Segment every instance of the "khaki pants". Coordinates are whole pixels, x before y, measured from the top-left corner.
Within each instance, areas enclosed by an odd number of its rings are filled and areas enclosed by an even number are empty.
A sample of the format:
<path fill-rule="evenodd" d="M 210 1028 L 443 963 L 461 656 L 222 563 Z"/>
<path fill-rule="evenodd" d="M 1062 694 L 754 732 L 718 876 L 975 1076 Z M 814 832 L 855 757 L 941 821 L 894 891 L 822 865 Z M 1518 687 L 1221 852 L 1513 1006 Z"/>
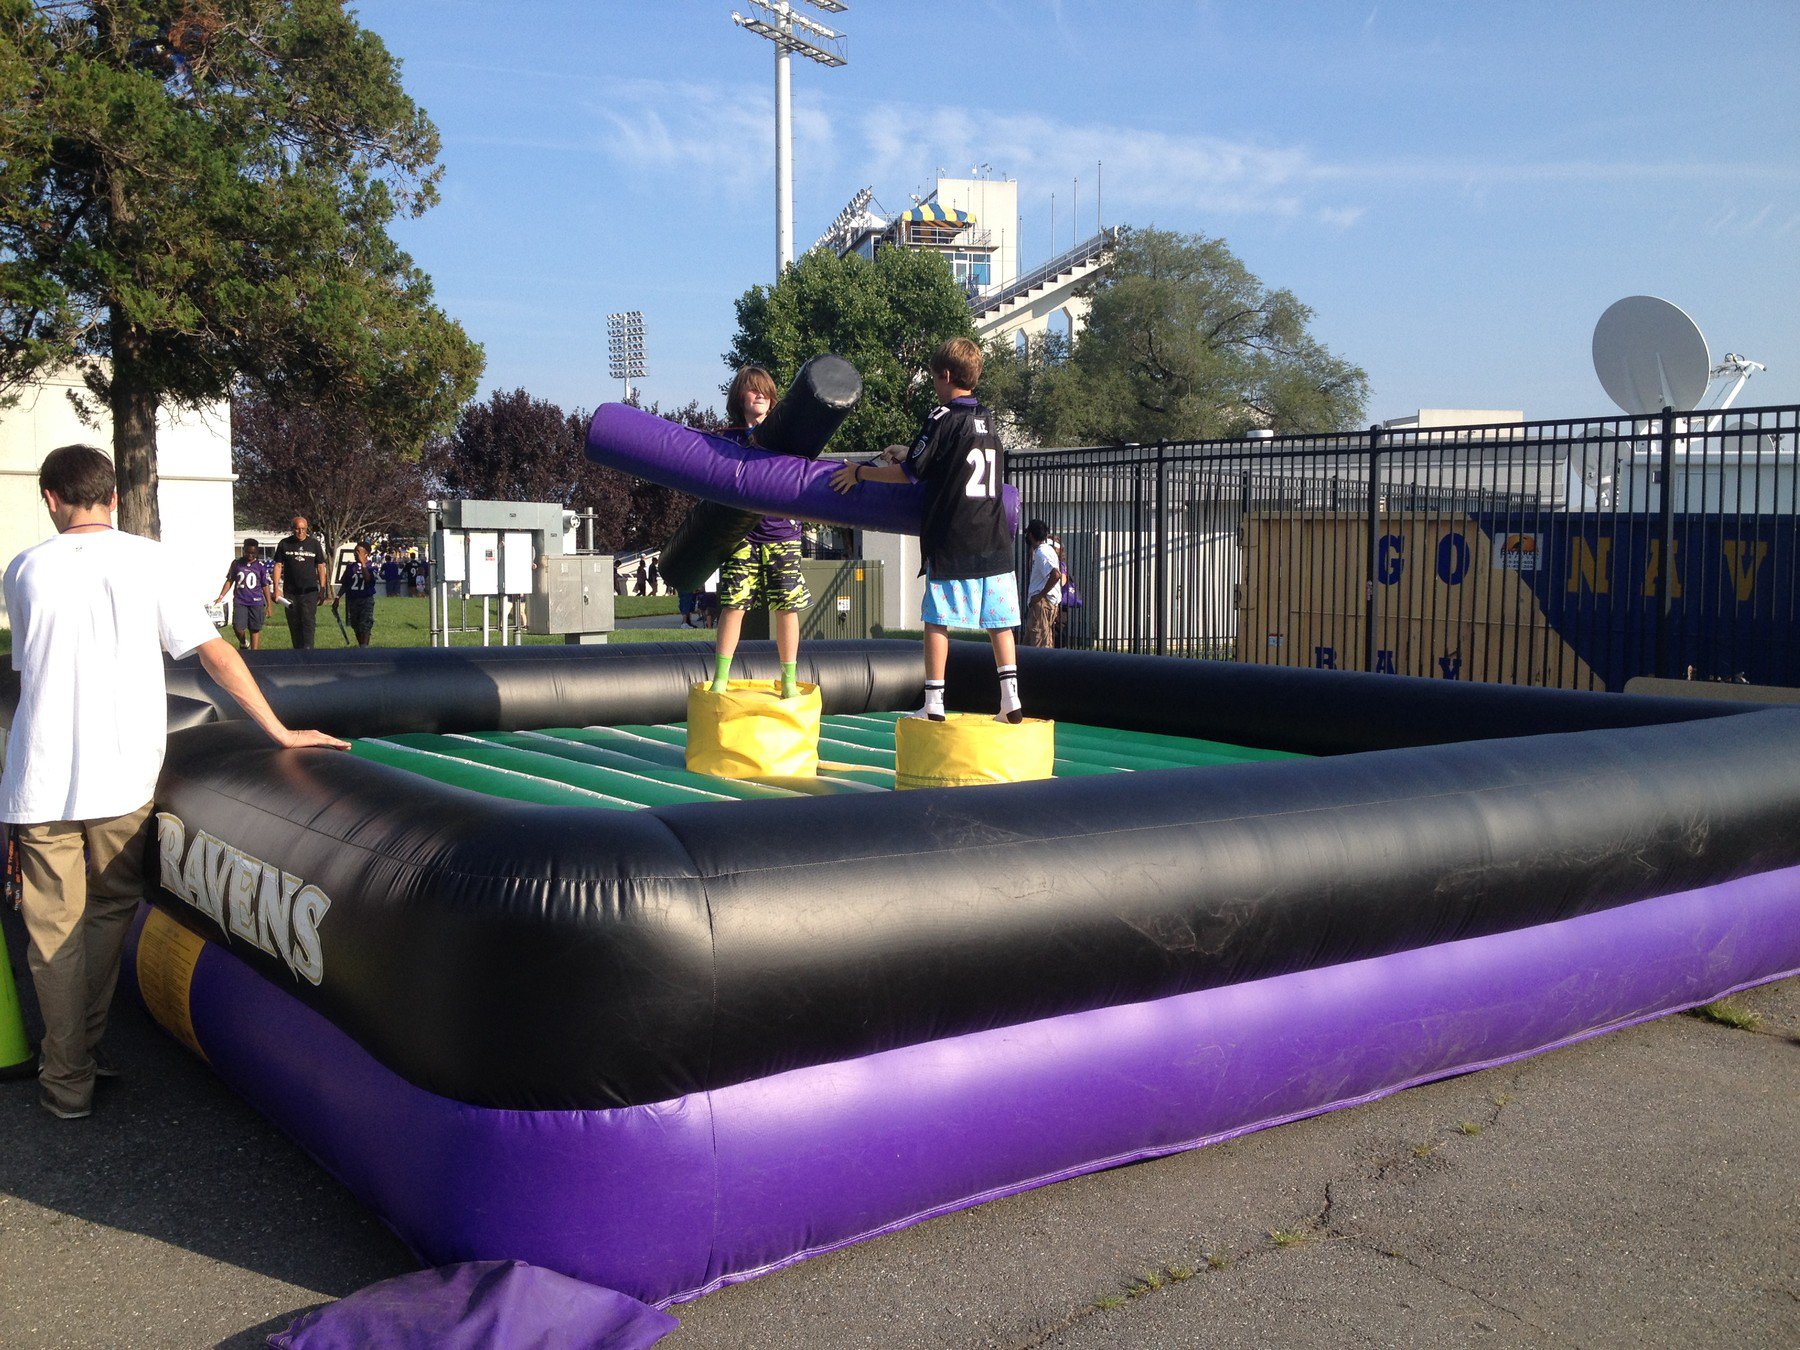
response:
<path fill-rule="evenodd" d="M 1055 631 L 1056 608 L 1045 597 L 1037 596 L 1029 601 L 1023 627 L 1021 645 L 1039 647 L 1055 647 Z"/>
<path fill-rule="evenodd" d="M 65 1110 L 89 1107 L 96 1077 L 92 1053 L 104 1035 L 129 922 L 143 893 L 150 838 L 151 803 L 129 814 L 109 819 L 16 826 L 23 882 L 23 914 L 30 940 L 28 961 L 45 1027 L 39 1080 L 47 1096 Z"/>

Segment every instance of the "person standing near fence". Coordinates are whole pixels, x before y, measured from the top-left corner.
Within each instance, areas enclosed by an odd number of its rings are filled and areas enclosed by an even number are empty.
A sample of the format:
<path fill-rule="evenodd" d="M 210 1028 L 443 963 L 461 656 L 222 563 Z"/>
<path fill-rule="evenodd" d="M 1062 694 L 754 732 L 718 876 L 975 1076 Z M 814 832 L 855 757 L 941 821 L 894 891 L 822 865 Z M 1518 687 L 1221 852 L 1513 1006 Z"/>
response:
<path fill-rule="evenodd" d="M 1039 518 L 1028 522 L 1026 533 L 1031 548 L 1026 592 L 1028 597 L 1021 638 L 1023 646 L 1054 647 L 1056 621 L 1061 600 L 1063 573 L 1060 559 L 1051 540 L 1048 524 Z"/>

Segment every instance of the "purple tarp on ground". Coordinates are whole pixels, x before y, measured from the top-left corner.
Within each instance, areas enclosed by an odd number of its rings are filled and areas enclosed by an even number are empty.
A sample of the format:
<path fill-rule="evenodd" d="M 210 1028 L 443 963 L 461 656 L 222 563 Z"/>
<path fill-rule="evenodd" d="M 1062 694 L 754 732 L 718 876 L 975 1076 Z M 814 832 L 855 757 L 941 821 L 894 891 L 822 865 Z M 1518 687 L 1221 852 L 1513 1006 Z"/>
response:
<path fill-rule="evenodd" d="M 189 994 L 194 1031 L 217 1072 L 346 1183 L 430 1263 L 514 1257 L 664 1305 L 888 1229 L 1064 1177 L 1203 1144 L 1557 1046 L 1800 971 L 1800 867 L 1626 905 L 1565 921 L 1247 983 L 970 1034 L 763 1078 L 667 1102 L 612 1110 L 541 1112 L 477 1108 L 418 1090 L 376 1062 L 336 1027 L 213 944 L 202 953 Z"/>
<path fill-rule="evenodd" d="M 746 447 L 723 437 L 711 436 L 623 404 L 605 404 L 594 413 L 587 439 L 587 456 L 596 463 L 727 507 L 842 526 L 919 535 L 924 502 L 924 486 L 864 483 L 844 495 L 831 490 L 828 480 L 842 462 L 827 459 L 811 460 Z M 1001 489 L 1011 531 L 1017 533 L 1020 507 L 1016 489 L 1007 484 Z"/>
<path fill-rule="evenodd" d="M 560 1350 L 647 1350 L 677 1327 L 675 1318 L 618 1293 L 517 1261 L 479 1261 L 410 1273 L 377 1283 L 335 1303 L 309 1312 L 267 1341 L 278 1350 L 491 1350 L 495 1347 L 553 1346 Z"/>

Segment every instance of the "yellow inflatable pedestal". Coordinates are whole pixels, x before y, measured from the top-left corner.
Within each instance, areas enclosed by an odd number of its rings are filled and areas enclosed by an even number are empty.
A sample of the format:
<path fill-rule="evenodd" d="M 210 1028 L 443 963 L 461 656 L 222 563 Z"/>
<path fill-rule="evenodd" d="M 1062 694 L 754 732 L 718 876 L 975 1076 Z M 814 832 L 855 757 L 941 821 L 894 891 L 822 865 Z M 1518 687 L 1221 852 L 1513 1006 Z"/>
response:
<path fill-rule="evenodd" d="M 896 789 L 976 785 L 1048 779 L 1054 775 L 1054 721 L 1028 718 L 1017 724 L 996 722 L 990 714 L 949 713 L 943 721 L 905 717 L 896 722 Z"/>
<path fill-rule="evenodd" d="M 781 699 L 777 681 L 731 680 L 726 691 L 715 694 L 708 683 L 691 685 L 687 710 L 686 765 L 689 771 L 727 778 L 806 777 L 817 776 L 821 701 L 817 684 L 801 683 L 796 698 Z"/>

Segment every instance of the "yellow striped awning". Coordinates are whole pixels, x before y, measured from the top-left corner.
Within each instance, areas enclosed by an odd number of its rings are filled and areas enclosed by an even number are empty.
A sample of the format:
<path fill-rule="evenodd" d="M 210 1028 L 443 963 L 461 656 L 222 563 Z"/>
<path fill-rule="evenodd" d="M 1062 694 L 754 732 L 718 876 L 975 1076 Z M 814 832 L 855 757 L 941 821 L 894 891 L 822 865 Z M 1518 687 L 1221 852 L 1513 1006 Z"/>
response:
<path fill-rule="evenodd" d="M 906 223 L 926 223 L 962 227 L 976 223 L 976 219 L 971 213 L 941 206 L 935 203 L 926 203 L 908 210 L 899 218 Z"/>

